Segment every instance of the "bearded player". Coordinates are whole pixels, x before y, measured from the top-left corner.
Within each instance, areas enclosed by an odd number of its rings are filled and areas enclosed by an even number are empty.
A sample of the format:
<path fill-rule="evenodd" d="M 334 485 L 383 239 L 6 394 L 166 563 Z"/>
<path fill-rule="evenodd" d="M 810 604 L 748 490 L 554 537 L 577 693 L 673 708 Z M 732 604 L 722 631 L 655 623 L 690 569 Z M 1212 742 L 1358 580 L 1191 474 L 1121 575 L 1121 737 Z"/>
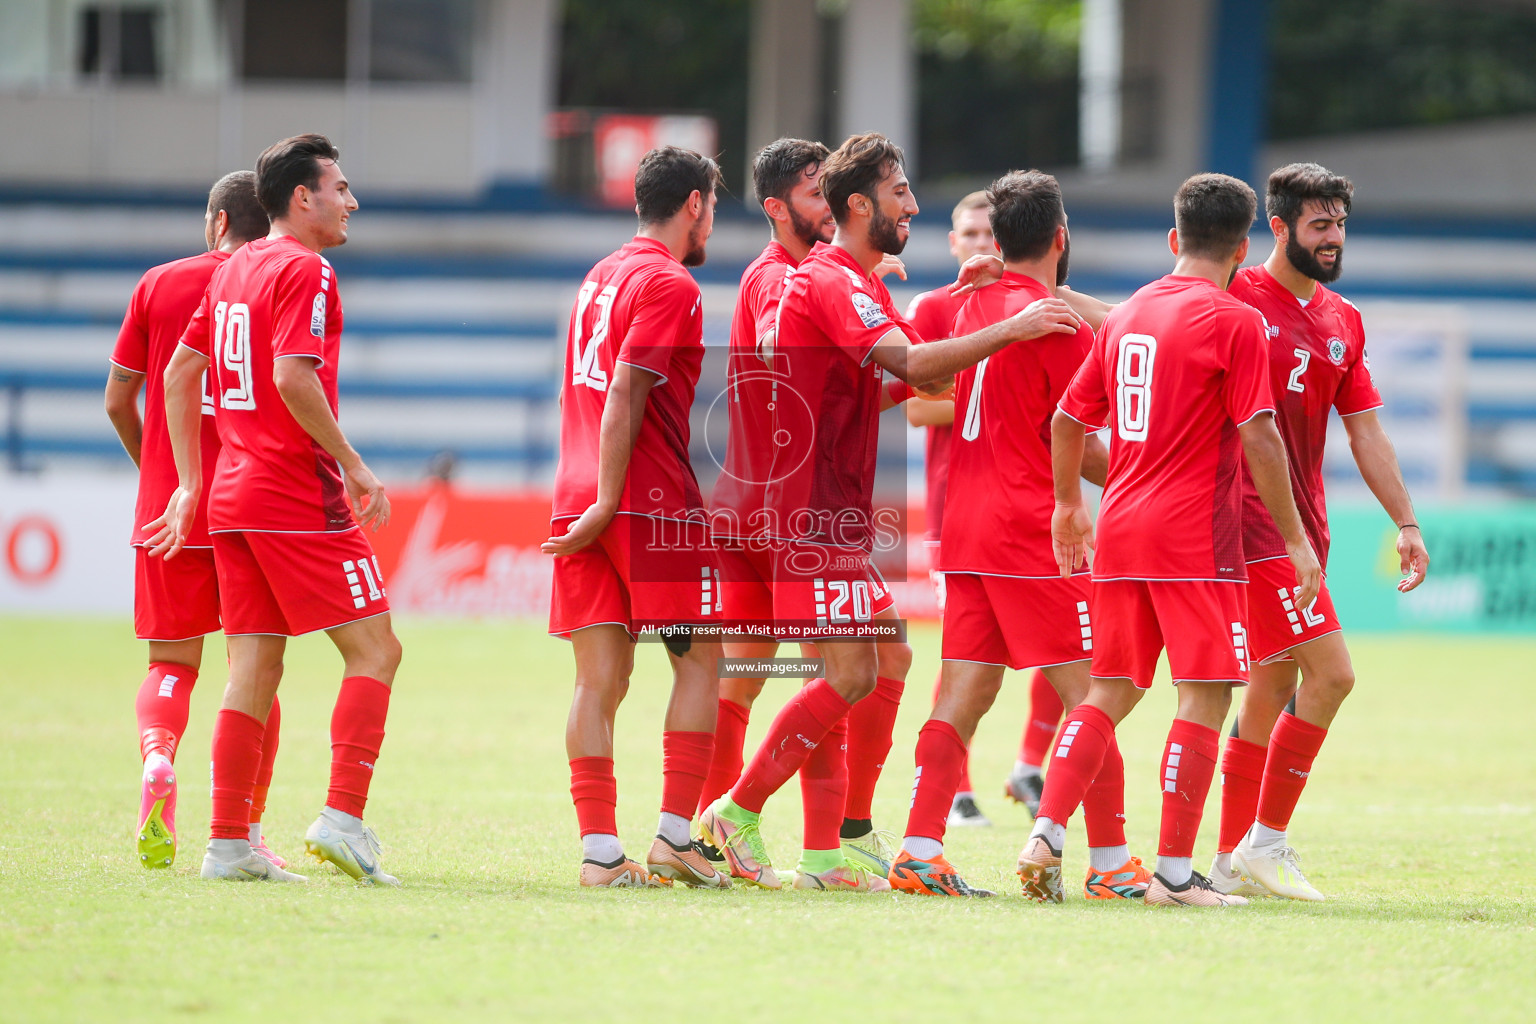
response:
<path fill-rule="evenodd" d="M 112 355 L 105 400 L 108 415 L 140 475 L 134 523 L 147 524 L 162 513 L 178 481 L 164 414 L 164 371 L 216 268 L 245 243 L 268 234 L 269 221 L 257 198 L 255 173 L 237 170 L 213 185 L 205 212 L 205 253 L 149 269 L 135 288 Z M 149 643 L 149 673 L 137 693 L 136 710 L 143 766 L 137 854 L 146 868 L 169 867 L 174 861 L 177 784 L 173 762 L 188 719 L 190 698 L 200 670 L 204 635 L 220 630 L 219 597 L 212 548 L 207 535 L 206 498 L 198 505 L 183 556 L 169 562 L 148 557 L 148 530 L 135 526 L 135 634 Z M 260 826 L 278 744 L 280 711 L 275 699 L 264 733 L 261 762 L 250 808 L 249 841 L 256 852 L 281 868 L 286 863 L 265 844 Z M 211 479 L 219 451 L 212 400 L 204 394 L 201 424 L 203 475 Z M 141 420 L 136 397 L 145 388 L 145 412 Z"/>
<path fill-rule="evenodd" d="M 786 384 L 809 411 L 815 430 L 787 436 L 777 451 L 764 502 L 778 535 L 773 588 L 775 627 L 818 642 L 827 678 L 811 682 L 792 698 L 770 726 L 766 740 L 729 793 L 707 809 L 700 824 L 727 857 L 733 875 L 755 882 L 770 862 L 758 826 L 762 805 L 815 751 L 849 710 L 876 692 L 879 679 L 878 639 L 901 639 L 889 595 L 871 561 L 877 526 L 872 502 L 880 408 L 910 397 L 913 384 L 943 392 L 952 374 L 1017 340 L 1055 330 L 1074 331 L 1077 321 L 1063 303 L 1053 301 L 1031 316 L 1017 316 L 972 335 L 926 344 L 898 312 L 874 271 L 886 254 L 900 254 L 918 209 L 905 174 L 901 150 L 877 133 L 850 137 L 823 165 L 821 185 L 837 225 L 832 245 L 818 244 L 785 283 L 775 331 L 775 360 L 782 358 Z M 887 370 L 900 378 L 886 385 Z"/>
<path fill-rule="evenodd" d="M 773 658 L 779 646 L 773 637 L 772 567 L 774 543 L 766 522 L 764 498 L 775 452 L 776 418 L 807 411 L 779 401 L 794 402 L 772 354 L 772 333 L 784 280 L 818 242 L 830 242 L 834 225 L 818 179 L 828 152 L 822 143 L 785 138 L 766 146 L 754 160 L 754 191 L 772 228 L 773 239 L 742 276 L 731 336 L 728 401 L 729 435 L 725 465 L 711 501 L 711 524 L 722 565 L 721 589 L 725 622 L 741 635 L 762 637 L 723 645 L 727 659 Z M 860 731 L 858 743 L 849 744 L 846 719 L 800 770 L 805 842 L 793 886 L 804 889 L 861 888 L 883 888 L 883 872 L 865 865 L 866 858 L 880 855 L 872 842 L 873 824 L 847 818 L 851 773 L 859 779 L 854 801 L 870 799 L 887 750 L 874 750 L 868 734 L 880 730 L 880 720 Z M 749 711 L 764 685 L 763 678 L 721 678 L 714 755 L 698 808 L 700 815 L 740 777 Z M 903 680 L 911 651 L 905 644 L 882 644 L 881 678 Z M 783 884 L 770 865 L 762 865 L 755 884 L 776 889 Z M 715 861 L 725 861 L 705 835 L 700 842 Z M 809 420 L 785 429 L 804 432 Z M 813 646 L 803 645 L 806 656 L 817 656 Z"/>
<path fill-rule="evenodd" d="M 165 373 L 166 417 L 180 482 L 151 541 L 152 552 L 174 560 L 187 540 L 204 485 L 200 447 L 201 381 L 206 370 L 222 447 L 208 491 L 208 516 L 229 652 L 229 679 L 213 734 L 211 836 L 202 866 L 204 879 L 303 881 L 256 855 L 248 839 L 247 824 L 268 716 L 282 675 L 287 638 L 324 629 L 343 657 L 343 679 L 331 721 L 331 771 L 325 805 L 304 836 L 307 852 L 363 883 L 398 885 L 380 866 L 379 841 L 362 819 L 382 741 L 401 646 L 393 633 L 382 575 L 363 527 L 387 524 L 390 505 L 382 485 L 350 444 L 337 423 L 337 373 L 343 317 L 334 270 L 320 252 L 346 242 L 350 214 L 359 207 L 328 138 L 308 133 L 283 140 L 263 151 L 256 164 L 258 198 L 273 223 L 267 237 L 246 244 L 218 268 Z"/>
<path fill-rule="evenodd" d="M 578 879 L 583 886 L 643 887 L 673 884 L 724 889 L 730 880 L 712 866 L 690 834 L 690 823 L 711 761 L 717 704 L 719 574 L 698 485 L 688 458 L 689 417 L 703 356 L 700 290 L 687 268 L 704 264 L 720 174 L 714 161 L 687 150 L 666 146 L 646 153 L 634 177 L 638 234 L 588 272 L 573 308 L 561 395 L 561 436 L 552 512 L 552 535 L 541 548 L 555 557 L 550 633 L 570 640 L 576 666 L 575 688 L 566 733 L 572 792 L 584 851 Z M 663 782 L 660 819 L 644 867 L 627 857 L 617 834 L 613 736 L 616 713 L 630 682 L 636 638 L 644 634 L 662 636 L 675 678 L 662 736 Z"/>
<path fill-rule="evenodd" d="M 1300 516 L 1317 555 L 1326 567 L 1329 540 L 1322 471 L 1329 408 L 1340 413 L 1359 472 L 1399 530 L 1396 545 L 1404 578 L 1398 590 L 1410 591 L 1424 579 L 1429 560 L 1392 444 L 1376 415 L 1383 402 L 1371 378 L 1360 312 L 1326 285 L 1338 279 L 1353 188 L 1349 180 L 1313 163 L 1281 166 L 1267 179 L 1266 208 L 1276 245 L 1264 264 L 1239 271 L 1230 293 L 1260 311 L 1266 321 L 1271 390 Z M 1244 483 L 1244 547 L 1247 560 L 1251 680 L 1222 756 L 1221 836 L 1210 879 L 1221 891 L 1254 893 L 1253 879 L 1267 892 L 1295 899 L 1322 900 L 1322 894 L 1306 880 L 1287 841 L 1288 824 L 1334 716 L 1355 682 L 1352 664 L 1325 580 L 1314 603 L 1299 603 L 1285 558 L 1284 542 L 1249 480 Z"/>
<path fill-rule="evenodd" d="M 954 896 L 992 895 L 967 883 L 942 855 L 949 793 L 960 777 L 974 730 L 999 693 L 1005 668 L 1041 667 L 1067 706 L 1076 706 L 1088 692 L 1092 639 L 1087 568 L 1061 579 L 1051 547 L 1052 475 L 1049 430 L 1055 407 L 1092 345 L 1093 333 L 1081 323 L 1073 334 L 1049 334 L 1033 342 L 1010 346 L 957 375 L 954 404 L 961 419 L 951 454 L 952 474 L 940 565 L 946 584 L 941 686 L 932 716 L 919 734 L 911 810 L 902 850 L 889 876 L 894 888 L 914 893 Z M 1013 172 L 994 182 L 988 193 L 991 224 L 1006 263 L 1002 281 L 969 297 L 955 320 L 956 333 L 995 323 L 1055 295 L 1067 278 L 1070 244 L 1060 186 L 1052 175 L 1031 171 Z M 1088 899 L 1140 898 L 1151 876 L 1129 852 L 1124 831 L 1124 771 L 1118 747 L 1111 745 L 1084 800 L 1091 864 L 1084 888 Z M 1082 473 L 1102 485 L 1108 457 L 1097 437 L 1086 439 Z"/>
<path fill-rule="evenodd" d="M 1148 905 L 1222 907 L 1246 903 L 1241 896 L 1220 893 L 1192 867 L 1193 846 L 1217 760 L 1218 730 L 1229 707 L 1231 686 L 1247 682 L 1246 592 L 1241 530 L 1242 460 L 1245 455 L 1256 489 L 1275 522 L 1299 585 L 1298 603 L 1306 607 L 1317 594 L 1321 571 L 1292 499 L 1283 442 L 1273 420 L 1263 322 L 1258 313 L 1225 292 L 1245 256 L 1257 201 L 1248 185 L 1224 175 L 1202 174 L 1183 182 L 1175 198 L 1175 227 L 1168 240 L 1176 259 L 1173 273 L 1139 290 L 1109 315 L 1052 419 L 1052 458 L 1056 506 L 1052 516 L 1053 548 L 1063 579 L 1086 562 L 1095 529 L 1083 502 L 1080 483 L 1087 431 L 1110 427 L 1109 464 L 1092 573 L 1093 648 L 1088 697 L 1068 714 L 1051 765 L 1034 830 L 1018 861 L 1026 896 L 1059 903 L 1065 825 L 1102 768 L 1117 727 L 1150 685 L 1159 655 L 1165 647 L 1179 700 L 1160 765 L 1163 801 L 1157 868 L 1144 896 Z"/>

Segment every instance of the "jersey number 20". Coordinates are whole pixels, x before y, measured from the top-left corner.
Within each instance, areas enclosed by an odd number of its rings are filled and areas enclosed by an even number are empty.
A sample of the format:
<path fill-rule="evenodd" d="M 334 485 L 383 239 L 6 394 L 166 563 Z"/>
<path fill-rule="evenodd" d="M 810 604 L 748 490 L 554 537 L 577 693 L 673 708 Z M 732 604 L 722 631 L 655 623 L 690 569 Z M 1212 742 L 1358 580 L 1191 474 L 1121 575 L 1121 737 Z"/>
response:
<path fill-rule="evenodd" d="M 1121 337 L 1116 368 L 1117 435 L 1123 440 L 1142 442 L 1147 438 L 1157 340 L 1153 336 L 1130 333 Z"/>
<path fill-rule="evenodd" d="M 215 306 L 213 350 L 217 365 L 235 376 L 235 385 L 220 389 L 219 401 L 222 408 L 236 410 L 253 410 L 256 406 L 252 381 L 249 346 L 250 332 L 250 314 L 247 304 L 222 302 Z"/>

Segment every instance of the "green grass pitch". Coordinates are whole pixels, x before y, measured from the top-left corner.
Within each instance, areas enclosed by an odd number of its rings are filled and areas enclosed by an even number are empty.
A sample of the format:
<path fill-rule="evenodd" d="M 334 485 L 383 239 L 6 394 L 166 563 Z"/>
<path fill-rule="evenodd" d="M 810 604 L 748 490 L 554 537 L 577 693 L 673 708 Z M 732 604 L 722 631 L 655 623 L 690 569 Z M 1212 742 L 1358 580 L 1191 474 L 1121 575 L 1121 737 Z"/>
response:
<path fill-rule="evenodd" d="M 561 737 L 572 670 L 568 648 L 529 625 L 402 623 L 405 655 L 368 815 L 404 888 L 372 891 L 320 870 L 305 887 L 205 883 L 196 878 L 209 811 L 204 786 L 210 727 L 222 684 L 221 644 L 210 643 L 181 758 L 180 856 L 172 871 L 144 871 L 133 857 L 138 768 L 132 705 L 145 654 L 124 621 L 5 618 L 0 632 L 0 1021 L 300 1020 L 885 1021 L 1530 1021 L 1536 1013 L 1536 892 L 1525 864 L 1536 844 L 1535 642 L 1491 639 L 1357 638 L 1358 684 L 1325 749 L 1291 831 L 1313 881 L 1334 898 L 1322 906 L 1269 901 L 1229 912 L 1171 912 L 1130 905 L 1035 906 L 1019 897 L 1010 866 L 1028 831 L 1027 814 L 999 796 L 1028 700 L 1023 678 L 1013 676 L 974 745 L 973 774 L 994 828 L 952 832 L 949 855 L 969 876 L 1006 894 L 990 902 L 788 892 L 580 891 L 575 882 L 579 850 Z M 301 834 L 324 799 L 329 709 L 339 680 L 339 659 L 323 636 L 294 642 L 283 687 L 284 732 L 266 824 L 273 846 L 303 868 Z M 659 801 L 659 734 L 666 687 L 663 651 L 646 644 L 618 727 L 619 823 L 629 851 L 644 856 Z M 1132 852 L 1155 853 L 1158 757 L 1173 702 L 1171 687 L 1159 685 L 1123 730 Z M 876 811 L 877 824 L 899 832 L 904 822 L 916 730 L 924 718 L 938 652 L 935 629 L 914 629 L 917 658 Z M 795 784 L 768 804 L 764 831 L 781 865 L 793 865 L 800 822 Z M 771 683 L 749 741 L 754 742 L 792 684 Z M 1196 860 L 1204 868 L 1213 850 L 1218 797 L 1213 791 Z M 1069 880 L 1081 879 L 1086 858 L 1077 821 L 1067 851 Z"/>

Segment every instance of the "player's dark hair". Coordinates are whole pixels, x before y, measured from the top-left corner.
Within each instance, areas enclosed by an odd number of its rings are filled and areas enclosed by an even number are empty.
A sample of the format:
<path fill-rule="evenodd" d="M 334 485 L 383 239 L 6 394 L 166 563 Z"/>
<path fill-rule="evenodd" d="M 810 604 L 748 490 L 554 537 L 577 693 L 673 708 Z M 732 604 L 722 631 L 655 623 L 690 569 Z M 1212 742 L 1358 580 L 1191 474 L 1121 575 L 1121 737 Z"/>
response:
<path fill-rule="evenodd" d="M 270 146 L 258 157 L 255 167 L 258 198 L 263 209 L 274 219 L 285 216 L 289 209 L 294 189 L 301 185 L 313 190 L 318 189 L 322 160 L 339 160 L 339 150 L 323 135 L 307 133 L 284 139 Z"/>
<path fill-rule="evenodd" d="M 668 220 L 680 210 L 695 190 L 706 200 L 722 181 L 721 171 L 715 161 L 690 150 L 668 146 L 651 150 L 641 159 L 634 181 L 637 214 L 642 225 L 659 223 Z"/>
<path fill-rule="evenodd" d="M 1348 178 L 1335 174 L 1315 163 L 1292 163 L 1279 168 L 1272 172 L 1267 180 L 1265 204 L 1268 217 L 1280 217 L 1294 236 L 1297 221 L 1307 201 L 1319 201 L 1331 210 L 1341 210 L 1346 215 L 1351 211 L 1353 184 Z"/>
<path fill-rule="evenodd" d="M 1066 222 L 1061 189 L 1055 176 L 1036 170 L 1010 172 L 996 180 L 984 194 L 990 206 L 990 221 L 993 234 L 1005 261 L 1012 262 L 1037 259 L 1049 252 L 1057 228 Z"/>
<path fill-rule="evenodd" d="M 830 153 L 824 143 L 793 138 L 781 138 L 761 149 L 755 157 L 752 171 L 754 197 L 760 206 L 769 198 L 776 198 L 786 202 L 790 193 L 809 166 L 822 164 Z"/>
<path fill-rule="evenodd" d="M 842 225 L 848 214 L 848 201 L 853 194 L 862 194 L 874 201 L 879 183 L 895 168 L 904 166 L 904 152 L 882 134 L 872 132 L 849 137 L 822 164 L 821 187 L 835 221 Z"/>
<path fill-rule="evenodd" d="M 228 235 L 242 243 L 266 236 L 270 229 L 269 217 L 257 198 L 257 176 L 250 170 L 240 170 L 224 175 L 210 189 L 207 209 L 212 213 L 225 212 L 228 218 Z"/>
<path fill-rule="evenodd" d="M 1257 200 L 1253 190 L 1243 181 L 1225 174 L 1203 173 L 1189 178 L 1178 188 L 1173 205 L 1181 254 L 1220 260 L 1229 259 L 1247 236 L 1256 216 Z"/>

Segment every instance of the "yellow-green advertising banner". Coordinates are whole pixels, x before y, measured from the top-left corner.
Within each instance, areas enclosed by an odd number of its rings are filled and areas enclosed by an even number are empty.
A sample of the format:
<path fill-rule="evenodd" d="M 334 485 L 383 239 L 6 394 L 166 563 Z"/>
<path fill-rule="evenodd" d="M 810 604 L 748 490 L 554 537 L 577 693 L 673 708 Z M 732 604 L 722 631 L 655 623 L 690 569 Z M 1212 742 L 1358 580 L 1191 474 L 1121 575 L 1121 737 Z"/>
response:
<path fill-rule="evenodd" d="M 1346 631 L 1422 631 L 1536 633 L 1536 504 L 1492 504 L 1427 507 L 1416 511 L 1432 561 L 1426 580 L 1410 594 L 1397 593 L 1399 559 L 1394 547 L 1397 530 L 1378 505 L 1330 505 L 1331 549 L 1326 573 L 1339 617 Z"/>

